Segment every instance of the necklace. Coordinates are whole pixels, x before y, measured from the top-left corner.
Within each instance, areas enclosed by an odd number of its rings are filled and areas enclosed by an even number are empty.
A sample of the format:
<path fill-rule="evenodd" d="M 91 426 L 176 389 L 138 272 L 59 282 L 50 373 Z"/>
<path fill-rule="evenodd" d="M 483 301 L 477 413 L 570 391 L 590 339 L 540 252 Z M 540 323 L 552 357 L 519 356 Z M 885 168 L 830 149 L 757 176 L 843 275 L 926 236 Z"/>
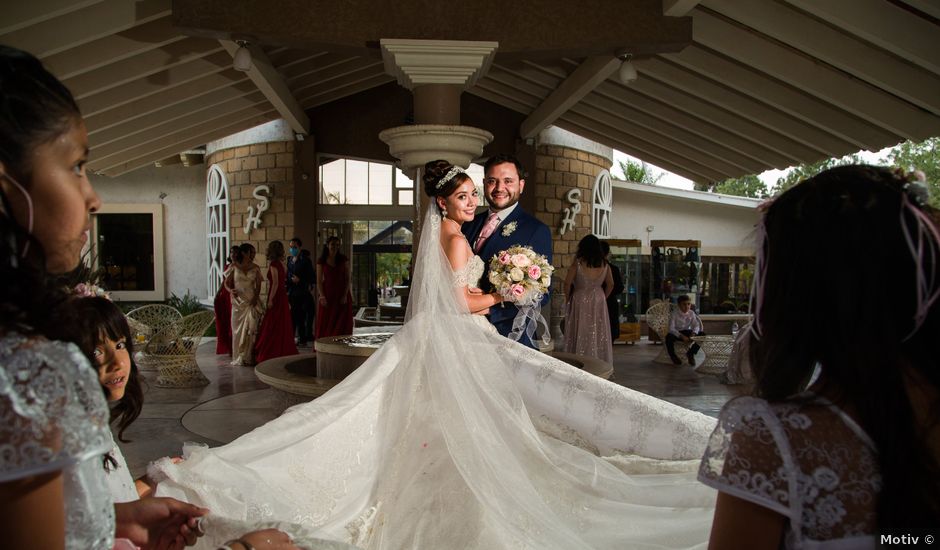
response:
<path fill-rule="evenodd" d="M 454 220 L 448 217 L 445 217 L 444 219 L 453 223 L 459 229 L 461 228 L 461 224 Z"/>

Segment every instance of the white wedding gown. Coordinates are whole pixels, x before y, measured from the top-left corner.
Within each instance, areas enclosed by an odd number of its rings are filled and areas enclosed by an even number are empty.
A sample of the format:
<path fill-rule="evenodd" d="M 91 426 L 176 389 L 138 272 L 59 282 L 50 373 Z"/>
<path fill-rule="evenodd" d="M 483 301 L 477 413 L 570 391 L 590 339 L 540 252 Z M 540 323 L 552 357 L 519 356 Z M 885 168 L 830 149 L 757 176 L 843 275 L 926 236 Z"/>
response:
<path fill-rule="evenodd" d="M 290 408 L 282 416 L 222 447 L 185 449 L 186 460 L 177 466 L 164 458 L 149 468 L 160 482 L 157 493 L 192 501 L 212 510 L 200 547 L 210 548 L 251 528 L 279 525 L 309 548 L 352 546 L 371 549 L 478 549 L 685 548 L 706 546 L 714 508 L 715 491 L 695 481 L 695 472 L 716 420 L 601 379 L 499 335 L 479 316 L 470 315 L 454 288 L 479 279 L 483 263 L 478 257 L 454 274 L 440 246 L 440 218 L 430 213 L 424 223 L 405 325 L 350 376 L 319 399 Z"/>

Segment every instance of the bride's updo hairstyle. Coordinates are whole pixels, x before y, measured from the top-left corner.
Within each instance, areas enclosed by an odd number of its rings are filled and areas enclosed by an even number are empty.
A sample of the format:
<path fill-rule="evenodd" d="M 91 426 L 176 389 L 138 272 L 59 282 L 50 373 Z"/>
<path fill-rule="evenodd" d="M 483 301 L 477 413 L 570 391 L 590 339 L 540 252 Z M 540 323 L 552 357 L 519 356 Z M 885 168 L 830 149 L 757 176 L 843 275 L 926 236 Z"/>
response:
<path fill-rule="evenodd" d="M 449 197 L 459 185 L 460 185 L 471 178 L 461 169 L 444 160 L 436 160 L 427 163 L 425 166 L 423 179 L 424 183 L 425 193 L 430 197 Z"/>

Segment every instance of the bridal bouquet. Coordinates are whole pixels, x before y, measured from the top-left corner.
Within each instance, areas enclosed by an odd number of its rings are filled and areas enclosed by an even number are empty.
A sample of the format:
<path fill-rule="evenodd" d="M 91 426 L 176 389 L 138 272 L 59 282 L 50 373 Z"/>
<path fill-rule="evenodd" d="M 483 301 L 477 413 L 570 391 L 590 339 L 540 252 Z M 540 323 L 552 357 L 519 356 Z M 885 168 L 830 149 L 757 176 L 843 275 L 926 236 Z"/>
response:
<path fill-rule="evenodd" d="M 535 253 L 530 247 L 522 246 L 513 246 L 495 255 L 490 261 L 489 281 L 493 284 L 497 292 L 508 299 L 512 299 L 517 305 L 537 305 L 548 290 L 554 268 L 547 260 L 545 256 Z"/>
<path fill-rule="evenodd" d="M 546 345 L 550 343 L 550 337 L 547 323 L 540 311 L 540 302 L 549 289 L 554 268 L 543 255 L 538 254 L 529 247 L 523 246 L 514 246 L 496 254 L 490 261 L 489 279 L 498 293 L 514 302 L 518 309 L 509 338 L 518 341 L 524 333 L 533 341 L 538 326 L 543 325 L 542 341 Z"/>

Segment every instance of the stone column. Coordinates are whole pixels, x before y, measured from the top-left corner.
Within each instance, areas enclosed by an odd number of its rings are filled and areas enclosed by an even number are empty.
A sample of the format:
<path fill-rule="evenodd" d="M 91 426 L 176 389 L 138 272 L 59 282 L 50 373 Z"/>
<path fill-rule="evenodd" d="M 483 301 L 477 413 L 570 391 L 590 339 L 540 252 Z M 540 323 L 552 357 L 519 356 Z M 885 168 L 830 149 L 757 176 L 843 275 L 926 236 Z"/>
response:
<path fill-rule="evenodd" d="M 535 215 L 551 228 L 553 240 L 553 262 L 556 268 L 553 280 L 553 286 L 550 323 L 557 350 L 562 340 L 561 321 L 564 317 L 565 291 L 563 286 L 568 267 L 573 263 L 578 243 L 581 239 L 592 232 L 593 200 L 593 186 L 598 175 L 612 166 L 613 153 L 612 149 L 555 127 L 550 127 L 539 134 L 536 145 L 536 165 L 534 174 L 530 174 L 535 184 Z M 572 206 L 565 198 L 572 188 L 580 191 L 580 212 L 574 217 L 575 224 L 562 235 L 560 230 L 565 209 Z"/>
<path fill-rule="evenodd" d="M 286 247 L 295 230 L 294 217 L 295 174 L 296 154 L 293 133 L 285 121 L 279 120 L 207 144 L 207 167 L 217 163 L 226 175 L 229 195 L 229 238 L 232 245 L 248 242 L 255 246 L 257 253 L 256 262 L 265 270 L 267 265 L 265 254 L 268 242 L 280 239 Z M 253 207 L 257 212 L 260 200 L 253 197 L 254 190 L 261 185 L 268 186 L 268 209 L 261 214 L 261 225 L 246 235 L 244 230 L 249 207 Z"/>

